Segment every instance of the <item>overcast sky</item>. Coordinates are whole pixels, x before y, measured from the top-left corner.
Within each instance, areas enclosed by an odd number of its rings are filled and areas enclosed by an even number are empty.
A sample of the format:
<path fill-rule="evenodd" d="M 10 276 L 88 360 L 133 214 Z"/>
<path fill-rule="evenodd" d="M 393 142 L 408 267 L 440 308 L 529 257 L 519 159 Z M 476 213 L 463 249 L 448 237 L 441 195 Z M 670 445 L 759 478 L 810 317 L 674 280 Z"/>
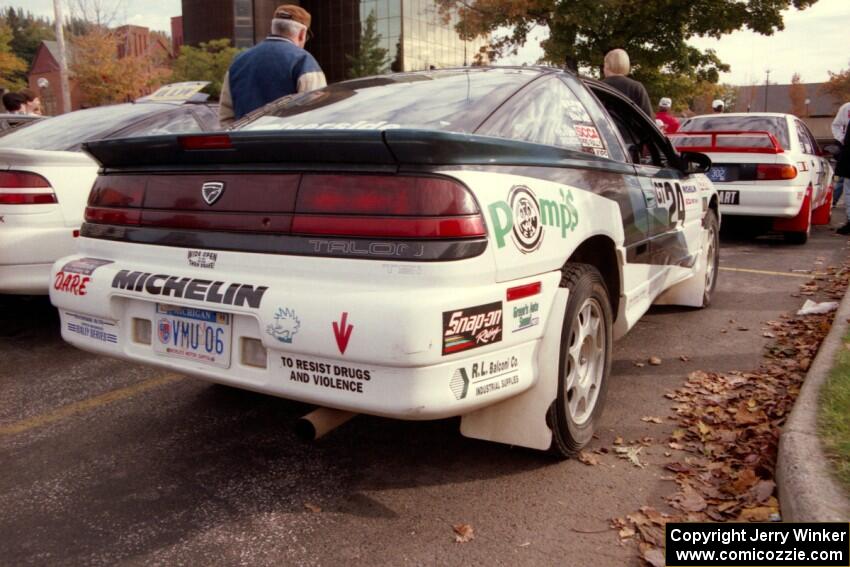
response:
<path fill-rule="evenodd" d="M 720 81 L 740 85 L 765 82 L 765 69 L 771 69 L 770 82 L 789 83 L 794 72 L 799 72 L 804 82 L 821 82 L 828 79 L 827 71 L 837 71 L 850 67 L 850 0 L 819 0 L 814 6 L 801 12 L 791 9 L 785 13 L 786 29 L 772 36 L 763 36 L 747 31 L 736 32 L 719 40 L 696 38 L 691 43 L 700 48 L 714 48 L 723 61 L 731 65 L 731 72 L 723 75 Z M 181 14 L 181 0 L 86 0 L 107 5 L 122 4 L 117 24 L 130 23 L 170 32 L 170 17 Z M 533 39 L 520 50 L 517 56 L 499 61 L 506 64 L 534 63 L 542 54 L 538 43 L 547 33 L 543 30 L 532 34 Z M 37 14 L 52 17 L 53 11 L 53 0 L 0 0 L 0 5 L 22 7 Z M 77 0 L 63 0 L 66 6 Z"/>

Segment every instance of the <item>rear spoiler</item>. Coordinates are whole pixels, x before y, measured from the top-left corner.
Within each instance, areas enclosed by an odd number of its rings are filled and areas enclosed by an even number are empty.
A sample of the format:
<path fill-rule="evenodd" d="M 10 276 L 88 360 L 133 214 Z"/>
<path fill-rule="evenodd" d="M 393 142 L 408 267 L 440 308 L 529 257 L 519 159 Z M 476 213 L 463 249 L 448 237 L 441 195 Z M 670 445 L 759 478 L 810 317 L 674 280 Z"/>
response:
<path fill-rule="evenodd" d="M 765 131 L 733 131 L 682 131 L 667 135 L 678 151 L 690 151 L 706 153 L 728 152 L 741 153 L 756 153 L 777 154 L 785 152 L 773 133 Z M 690 143 L 692 138 L 701 143 Z M 706 146 L 705 141 L 709 142 Z"/>
<path fill-rule="evenodd" d="M 252 165 L 288 169 L 317 170 L 334 168 L 395 170 L 406 165 L 509 165 L 588 168 L 627 172 L 629 165 L 580 151 L 507 139 L 468 134 L 426 130 L 395 129 L 381 130 L 232 131 L 221 133 L 143 137 L 90 142 L 83 144 L 83 149 L 106 169 L 148 169 L 171 170 L 202 166 L 206 169 L 241 169 Z"/>

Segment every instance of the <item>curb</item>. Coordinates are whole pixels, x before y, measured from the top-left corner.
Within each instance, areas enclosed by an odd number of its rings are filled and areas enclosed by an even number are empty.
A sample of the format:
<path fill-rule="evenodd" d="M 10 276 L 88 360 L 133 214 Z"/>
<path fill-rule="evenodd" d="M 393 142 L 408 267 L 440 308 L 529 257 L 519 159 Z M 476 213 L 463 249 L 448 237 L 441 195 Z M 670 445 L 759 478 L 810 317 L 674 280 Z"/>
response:
<path fill-rule="evenodd" d="M 780 438 L 777 461 L 776 477 L 782 520 L 794 522 L 847 522 L 850 518 L 850 501 L 841 486 L 836 482 L 831 474 L 828 460 L 823 451 L 818 431 L 818 414 L 820 390 L 826 382 L 838 351 L 843 347 L 843 337 L 847 331 L 850 314 L 850 289 L 849 287 L 836 312 L 831 329 L 821 345 L 807 374 L 788 420 L 784 426 Z"/>

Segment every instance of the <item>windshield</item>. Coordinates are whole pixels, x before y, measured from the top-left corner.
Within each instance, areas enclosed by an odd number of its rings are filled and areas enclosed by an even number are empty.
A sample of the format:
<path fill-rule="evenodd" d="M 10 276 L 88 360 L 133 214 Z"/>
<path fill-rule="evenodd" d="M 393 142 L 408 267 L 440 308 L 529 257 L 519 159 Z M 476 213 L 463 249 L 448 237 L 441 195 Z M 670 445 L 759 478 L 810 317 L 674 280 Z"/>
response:
<path fill-rule="evenodd" d="M 81 143 L 104 137 L 144 117 L 170 107 L 153 104 L 121 104 L 80 110 L 38 121 L 24 128 L 15 130 L 0 138 L 0 147 L 27 149 L 65 151 L 79 151 Z"/>
<path fill-rule="evenodd" d="M 343 82 L 312 92 L 283 98 L 248 116 L 236 125 L 235 129 L 256 130 L 340 129 L 374 130 L 401 128 L 415 128 L 461 132 L 472 132 L 503 102 L 523 85 L 540 74 L 537 70 L 478 68 L 391 75 Z"/>
<path fill-rule="evenodd" d="M 710 115 L 708 116 L 699 116 L 692 118 L 683 124 L 679 131 L 683 132 L 692 131 L 767 131 L 774 135 L 784 149 L 790 150 L 790 143 L 786 118 L 778 116 L 734 116 Z"/>

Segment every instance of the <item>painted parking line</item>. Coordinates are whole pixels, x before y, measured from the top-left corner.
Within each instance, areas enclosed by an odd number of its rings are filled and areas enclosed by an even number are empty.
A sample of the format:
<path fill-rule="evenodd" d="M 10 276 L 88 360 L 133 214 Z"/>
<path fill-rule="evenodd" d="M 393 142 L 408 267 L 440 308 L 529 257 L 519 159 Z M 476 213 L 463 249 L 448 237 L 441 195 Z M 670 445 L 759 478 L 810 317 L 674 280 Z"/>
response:
<path fill-rule="evenodd" d="M 720 267 L 720 271 L 725 271 L 749 273 L 765 275 L 795 277 L 799 278 L 812 279 L 820 275 L 824 275 L 825 274 L 814 273 L 802 274 L 804 273 L 782 272 L 753 269 L 726 267 Z"/>
<path fill-rule="evenodd" d="M 103 394 L 66 405 L 51 411 L 9 424 L 0 426 L 0 437 L 18 434 L 56 422 L 87 411 L 102 407 L 115 402 L 127 399 L 153 389 L 183 379 L 182 375 L 169 373 L 164 375 L 137 383 L 132 385 L 107 392 Z"/>

